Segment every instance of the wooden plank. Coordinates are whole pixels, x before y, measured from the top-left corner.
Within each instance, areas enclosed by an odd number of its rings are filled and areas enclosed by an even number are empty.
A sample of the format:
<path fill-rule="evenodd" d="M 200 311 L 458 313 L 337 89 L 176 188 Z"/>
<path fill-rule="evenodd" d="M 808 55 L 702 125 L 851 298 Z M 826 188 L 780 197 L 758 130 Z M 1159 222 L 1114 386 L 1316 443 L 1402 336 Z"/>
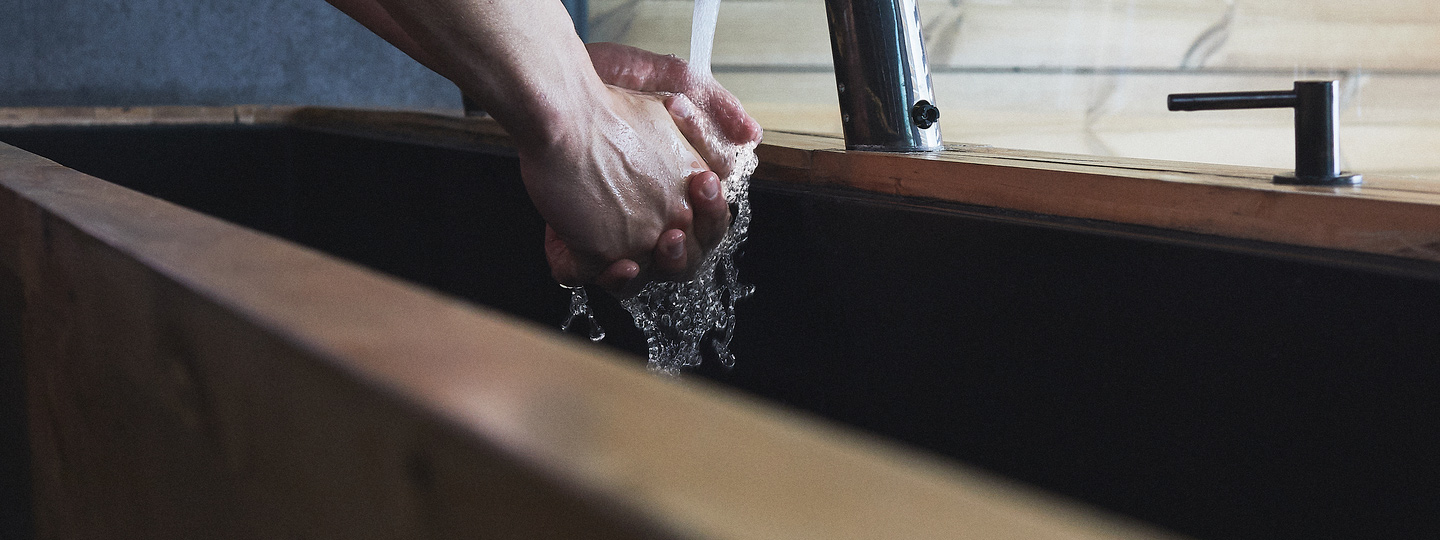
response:
<path fill-rule="evenodd" d="M 1363 186 L 1352 188 L 1313 188 L 1274 185 L 1269 179 L 1282 168 L 1262 168 L 1004 149 L 980 145 L 951 146 L 946 152 L 916 156 L 845 152 L 838 137 L 771 131 L 757 152 L 762 158 L 760 177 L 784 181 L 841 185 L 893 194 L 1241 238 L 1440 262 L 1440 183 L 1410 177 L 1369 174 Z M 305 127 L 465 148 L 508 144 L 502 130 L 490 120 L 419 113 L 313 108 L 300 108 L 273 115 L 275 121 Z M 223 122 L 222 116 L 205 113 L 197 118 Z"/>
<path fill-rule="evenodd" d="M 1240 67 L 1277 67 L 1292 66 L 1365 70 L 1410 70 L 1434 72 L 1440 64 L 1440 23 L 1413 21 L 1372 23 L 1363 18 L 1326 21 L 1296 21 L 1292 14 L 1278 13 L 1271 16 L 1237 17 L 1231 38 L 1217 54 L 1215 66 Z M 1343 39 L 1332 38 L 1343 34 Z"/>
<path fill-rule="evenodd" d="M 0 108 L 0 127 L 20 127 L 54 125 L 81 126 L 98 125 L 150 125 L 237 124 L 275 123 L 282 120 L 299 107 L 283 106 L 236 105 L 232 106 L 149 106 L 127 107 L 14 107 Z"/>
<path fill-rule="evenodd" d="M 1373 174 L 1363 186 L 1354 188 L 1318 188 L 1274 185 L 1269 178 L 1280 170 L 1274 169 L 1024 151 L 981 146 L 952 146 L 944 152 L 921 156 L 845 152 L 840 138 L 831 138 L 828 150 L 823 136 L 768 135 L 760 155 L 773 157 L 758 174 L 770 179 L 845 186 L 884 193 L 1249 239 L 1440 261 L 1440 186 L 1431 181 Z M 808 171 L 786 170 L 808 163 Z M 795 154 L 809 152 L 809 159 Z"/>
<path fill-rule="evenodd" d="M 995 159 L 983 149 L 955 150 L 919 157 L 915 156 L 814 150 L 808 175 L 789 172 L 777 178 L 844 186 L 883 193 L 1178 230 L 1237 238 L 1361 252 L 1440 262 L 1440 195 L 1431 184 L 1376 176 L 1365 186 L 1353 188 L 1316 188 L 1273 185 L 1268 178 L 1278 171 L 1240 167 L 1200 167 L 1135 160 L 1125 163 L 1080 156 L 1064 159 L 1025 153 Z"/>
<path fill-rule="evenodd" d="M 302 107 L 287 112 L 277 123 L 314 130 L 336 133 L 361 135 L 376 139 L 424 143 L 439 146 L 461 149 L 487 149 L 493 151 L 510 152 L 509 136 L 497 123 L 487 117 L 464 117 L 459 110 L 446 114 L 411 111 L 390 111 Z"/>
<path fill-rule="evenodd" d="M 1387 0 L 1363 3 L 1344 0 L 1241 0 L 1236 3 L 1245 11 L 1256 15 L 1277 16 L 1288 16 L 1304 20 L 1329 21 L 1359 21 L 1375 23 L 1417 23 L 1440 24 L 1440 6 L 1428 0 Z"/>
<path fill-rule="evenodd" d="M 451 111 L 397 111 L 294 106 L 236 105 L 232 106 L 147 106 L 123 107 L 0 107 L 0 127 L 61 126 L 210 125 L 237 124 L 281 124 L 302 125 L 316 129 L 358 129 L 362 126 L 379 134 L 384 128 L 382 119 L 401 118 L 412 134 L 418 135 L 422 126 L 438 127 L 452 131 L 470 129 L 488 134 L 504 133 L 491 123 L 481 123 L 469 128 L 459 109 Z"/>
<path fill-rule="evenodd" d="M 1158 178 L 1162 175 L 1170 175 L 1167 179 L 1289 193 L 1314 193 L 1314 188 L 1276 185 L 1269 181 L 1271 175 L 1282 170 L 1228 165 L 1136 158 L 1126 158 L 1011 149 L 982 145 L 947 143 L 945 152 L 918 155 L 868 153 L 856 152 L 850 153 L 868 160 L 891 157 L 1026 168 L 1063 168 L 1068 171 L 1115 176 L 1136 176 L 1142 178 Z M 768 165 L 779 167 L 813 167 L 815 153 L 824 151 L 844 153 L 844 142 L 839 136 L 767 130 L 764 143 L 759 150 L 762 156 L 775 156 L 761 160 Z M 1440 186 L 1431 181 L 1397 176 L 1376 175 L 1360 188 L 1348 188 L 1336 192 L 1345 196 L 1420 203 L 1433 202 L 1440 193 Z"/>
<path fill-rule="evenodd" d="M 733 538 L 1162 538 L 1160 533 L 1021 489 L 996 479 L 792 415 L 699 383 L 658 379 L 638 366 L 497 313 L 451 300 L 362 268 L 86 176 L 0 144 L 0 269 L 24 291 L 23 320 L 40 537 L 410 537 L 563 538 L 678 537 Z"/>
<path fill-rule="evenodd" d="M 1088 74 L 1018 73 L 941 73 L 933 75 L 945 140 L 1033 150 L 1245 165 L 1293 169 L 1293 114 L 1285 110 L 1176 113 L 1165 109 L 1165 98 L 1168 93 L 1279 89 L 1290 87 L 1290 75 L 1220 75 L 1196 73 Z M 1440 77 L 1371 75 L 1343 81 L 1347 89 L 1340 117 L 1342 157 L 1347 168 L 1370 174 L 1395 174 L 1440 179 L 1440 83 Z M 837 134 L 842 130 L 833 77 L 827 73 L 754 73 L 720 73 L 717 79 L 744 101 L 747 110 L 768 128 Z"/>
<path fill-rule="evenodd" d="M 1187 67 L 1264 68 L 1286 72 L 1298 67 L 1316 69 L 1417 70 L 1434 72 L 1440 61 L 1440 10 L 1422 0 L 1394 0 L 1366 3 L 1332 1 L 1238 0 L 1228 20 L 1225 1 L 1161 0 L 1122 3 L 1097 1 L 953 2 L 946 0 L 927 0 L 919 3 L 932 68 L 1018 66 L 1144 68 L 1182 68 L 1191 50 L 1207 34 L 1216 48 L 1212 54 L 1192 57 Z M 728 2 L 721 7 L 713 58 L 717 65 L 828 66 L 831 60 L 823 1 L 769 1 Z M 600 2 L 592 6 L 592 40 L 616 41 L 655 51 L 688 56 L 691 2 L 678 0 L 643 0 L 636 2 Z M 1208 34 L 1213 27 L 1225 31 Z"/>

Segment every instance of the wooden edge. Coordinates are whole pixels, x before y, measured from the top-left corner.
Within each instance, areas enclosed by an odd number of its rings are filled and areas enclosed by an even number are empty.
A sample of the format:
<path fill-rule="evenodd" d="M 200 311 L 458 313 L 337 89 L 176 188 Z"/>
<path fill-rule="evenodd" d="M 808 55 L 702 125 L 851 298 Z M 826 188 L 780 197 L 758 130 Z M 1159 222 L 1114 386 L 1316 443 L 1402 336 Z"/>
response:
<path fill-rule="evenodd" d="M 377 139 L 424 144 L 466 150 L 482 149 L 493 152 L 514 153 L 508 134 L 490 117 L 468 117 L 409 111 L 384 111 L 306 107 L 289 111 L 278 123 L 308 129 L 342 134 L 366 136 Z"/>
<path fill-rule="evenodd" d="M 1440 262 L 1440 182 L 1389 176 L 1368 176 L 1362 187 L 1320 188 L 1276 185 L 1269 179 L 1280 170 L 1260 168 L 1001 149 L 982 145 L 947 144 L 945 151 L 919 154 L 892 154 L 846 151 L 837 137 L 768 130 L 757 152 L 762 162 L 756 178 L 806 184 L 834 185 L 889 194 L 1237 238 Z M 30 108 L 0 109 L 0 126 L 51 125 L 104 125 L 226 123 L 275 124 L 459 148 L 508 148 L 508 137 L 492 119 L 430 113 L 306 107 L 237 106 L 233 107 Z"/>
<path fill-rule="evenodd" d="M 440 296 L 354 265 L 103 182 L 6 145 L 0 149 L 0 266 L 16 267 L 26 291 L 27 316 L 45 318 L 76 302 L 76 289 L 102 297 L 137 283 L 180 291 L 161 311 L 143 311 L 158 300 L 81 301 L 94 326 L 129 321 L 139 329 L 116 338 L 122 342 L 157 330 L 143 318 L 175 312 L 213 313 L 194 325 L 197 332 L 254 336 L 283 345 L 285 362 L 267 361 L 273 348 L 256 347 L 260 356 L 206 358 L 204 343 L 183 345 L 185 372 L 236 371 L 256 384 L 211 380 L 214 387 L 186 390 L 200 396 L 196 414 L 209 418 L 176 457 L 159 451 L 162 463 L 211 464 L 217 471 L 189 471 L 183 478 L 260 478 L 250 489 L 332 511 L 326 500 L 356 496 L 310 487 L 337 482 L 325 474 L 366 475 L 366 470 L 327 471 L 326 462 L 359 463 L 376 473 L 406 470 L 405 457 L 329 438 L 271 435 L 265 444 L 217 436 L 243 429 L 219 420 L 217 410 L 235 410 L 250 432 L 282 428 L 291 416 L 313 418 L 321 432 L 350 429 L 365 439 L 403 437 L 415 428 L 358 418 L 345 403 L 325 401 L 336 392 L 301 385 L 296 392 L 276 393 L 296 372 L 371 389 L 359 401 L 382 417 L 420 415 L 459 429 L 474 441 L 453 449 L 455 467 L 505 467 L 537 471 L 591 506 L 624 510 L 602 520 L 633 516 L 662 535 L 713 538 L 1084 538 L 1163 537 L 1159 532 L 1018 487 L 1001 480 L 766 406 L 698 382 L 657 378 L 633 363 L 491 311 Z M 43 366 L 44 358 L 27 358 L 30 370 L 94 368 L 105 374 L 128 362 L 151 367 L 158 359 L 116 353 L 106 344 L 84 359 L 67 340 L 108 331 L 68 319 L 32 326 L 27 351 L 52 351 L 68 364 Z M 31 418 L 54 429 L 54 404 L 32 402 Z M 61 228 L 74 229 L 72 244 L 94 244 L 90 249 L 65 249 Z M 106 452 L 120 452 L 134 435 L 124 430 Z M 452 487 L 458 494 L 484 492 L 481 482 Z M 109 424 L 79 417 L 86 430 L 104 430 Z M 54 298 L 34 291 L 57 280 L 56 291 Z M 480 515 L 505 508 L 450 508 Z M 443 468 L 416 475 L 431 478 L 457 472 Z M 377 517 L 320 514 L 316 516 L 374 521 Z M 276 402 L 266 419 L 246 416 Z M 126 395 L 120 402 L 144 403 L 146 396 Z M 62 437 L 37 427 L 36 437 Z"/>
<path fill-rule="evenodd" d="M 377 139 L 427 143 L 432 145 L 467 149 L 484 148 L 491 150 L 509 148 L 509 136 L 489 117 L 468 118 L 460 115 L 458 110 L 452 112 L 355 109 L 326 107 L 238 105 L 230 106 L 68 107 L 36 107 L 0 108 L 0 128 L 15 128 L 49 126 L 155 126 L 178 125 L 285 125 L 320 131 L 362 135 Z"/>
<path fill-rule="evenodd" d="M 0 108 L 0 127 L 12 128 L 38 126 L 146 125 L 242 124 L 258 124 L 283 122 L 285 117 L 301 107 L 241 105 L 237 106 L 162 106 L 140 107 L 20 107 Z"/>
<path fill-rule="evenodd" d="M 1400 177 L 1368 176 L 1362 187 L 1326 188 L 1277 185 L 1270 180 L 1279 170 L 1247 167 L 1099 157 L 1000 149 L 971 145 L 947 145 L 946 151 L 922 154 L 893 154 L 845 151 L 841 139 L 816 135 L 767 132 L 765 141 L 757 151 L 762 161 L 755 177 L 796 183 L 839 186 L 889 194 L 1245 239 L 1440 262 L 1440 183 Z"/>

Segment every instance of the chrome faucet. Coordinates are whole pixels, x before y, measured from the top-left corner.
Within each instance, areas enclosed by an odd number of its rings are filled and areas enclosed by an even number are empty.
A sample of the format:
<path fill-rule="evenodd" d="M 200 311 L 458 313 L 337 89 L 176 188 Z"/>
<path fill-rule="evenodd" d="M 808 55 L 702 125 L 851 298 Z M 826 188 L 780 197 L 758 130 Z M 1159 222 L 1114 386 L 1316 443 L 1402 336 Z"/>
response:
<path fill-rule="evenodd" d="M 921 24 L 916 0 L 825 0 L 845 141 L 848 149 L 873 151 L 916 152 L 940 150 L 942 142 L 930 75 L 921 34 Z M 575 20 L 577 33 L 585 39 L 587 27 L 584 23 L 587 0 L 563 0 Z M 485 115 L 480 108 L 465 98 L 464 108 L 467 116 Z"/>
<path fill-rule="evenodd" d="M 916 0 L 826 0 L 826 5 L 846 148 L 854 150 L 912 152 L 939 150 L 942 142 L 931 79 L 921 34 L 921 25 Z"/>

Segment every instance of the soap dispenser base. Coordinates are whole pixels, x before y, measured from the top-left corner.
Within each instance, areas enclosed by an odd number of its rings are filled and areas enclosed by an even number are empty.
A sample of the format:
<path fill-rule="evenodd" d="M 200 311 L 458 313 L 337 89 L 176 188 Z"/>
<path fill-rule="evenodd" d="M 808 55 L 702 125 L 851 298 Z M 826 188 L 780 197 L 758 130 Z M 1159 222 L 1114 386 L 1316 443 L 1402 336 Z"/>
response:
<path fill-rule="evenodd" d="M 1331 186 L 1353 186 L 1362 184 L 1362 175 L 1345 173 L 1335 176 L 1300 176 L 1293 173 L 1274 175 L 1274 183 L 1286 185 Z"/>

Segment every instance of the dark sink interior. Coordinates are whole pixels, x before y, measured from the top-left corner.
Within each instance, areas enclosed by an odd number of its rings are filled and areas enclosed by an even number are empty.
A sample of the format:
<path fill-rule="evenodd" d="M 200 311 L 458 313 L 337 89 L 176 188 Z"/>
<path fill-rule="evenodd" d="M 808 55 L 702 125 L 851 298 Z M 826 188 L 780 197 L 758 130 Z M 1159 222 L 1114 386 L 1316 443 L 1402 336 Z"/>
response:
<path fill-rule="evenodd" d="M 735 368 L 727 371 L 710 361 L 697 375 L 1186 534 L 1203 538 L 1440 537 L 1440 338 L 1440 270 L 1435 265 L 887 197 L 848 190 L 803 188 L 756 180 L 752 233 L 740 261 L 741 278 L 758 288 L 739 308 Z M 549 278 L 541 249 L 542 222 L 525 196 L 513 157 L 285 128 L 217 127 L 35 128 L 0 130 L 1 140 L 113 182 L 553 327 L 563 319 L 569 297 Z M 608 345 L 643 354 L 643 340 L 613 299 L 597 293 Z"/>

